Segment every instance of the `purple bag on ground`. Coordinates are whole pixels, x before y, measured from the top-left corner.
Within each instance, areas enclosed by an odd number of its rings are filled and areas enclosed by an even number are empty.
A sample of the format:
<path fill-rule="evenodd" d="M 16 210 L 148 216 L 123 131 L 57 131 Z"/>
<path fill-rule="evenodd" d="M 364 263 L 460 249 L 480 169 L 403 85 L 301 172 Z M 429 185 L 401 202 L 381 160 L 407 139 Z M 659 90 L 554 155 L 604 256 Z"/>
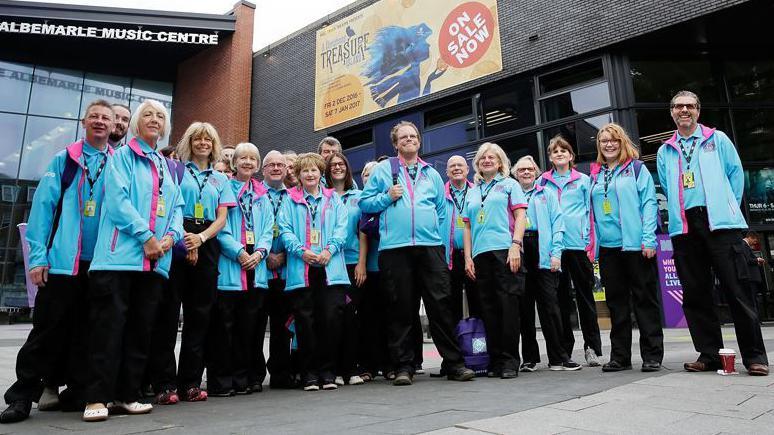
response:
<path fill-rule="evenodd" d="M 455 331 L 461 351 L 463 355 L 465 366 L 475 372 L 477 376 L 486 376 L 490 361 L 490 358 L 487 351 L 486 335 L 484 323 L 481 319 L 470 317 L 460 321 L 457 326 Z"/>

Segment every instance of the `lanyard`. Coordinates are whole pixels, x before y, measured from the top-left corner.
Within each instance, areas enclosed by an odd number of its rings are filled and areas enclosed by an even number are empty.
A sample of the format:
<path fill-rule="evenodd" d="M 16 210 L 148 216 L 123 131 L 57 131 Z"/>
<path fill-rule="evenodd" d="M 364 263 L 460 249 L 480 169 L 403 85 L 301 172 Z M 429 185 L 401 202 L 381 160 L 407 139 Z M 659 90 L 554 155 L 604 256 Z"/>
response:
<path fill-rule="evenodd" d="M 93 179 L 90 176 L 90 171 L 88 168 L 85 157 L 84 158 L 84 171 L 90 188 L 89 199 L 92 200 L 93 198 L 93 192 L 94 186 L 96 182 L 99 178 L 105 167 L 107 158 L 107 154 L 102 154 L 102 159 L 99 166 L 95 176 Z"/>
<path fill-rule="evenodd" d="M 204 178 L 202 183 L 200 184 L 197 176 L 191 167 L 187 167 L 188 170 L 191 175 L 196 183 L 197 187 L 199 188 L 198 197 L 198 202 L 201 203 L 203 189 L 206 187 L 208 179 L 211 173 L 212 172 L 207 172 Z"/>
<path fill-rule="evenodd" d="M 315 222 L 317 213 L 318 203 L 316 199 L 312 197 L 311 201 L 307 200 L 307 207 L 309 212 L 311 216 L 312 226 L 314 227 Z"/>
<path fill-rule="evenodd" d="M 526 192 L 524 192 L 525 198 L 526 196 L 527 204 L 530 201 L 535 191 L 535 190 L 534 186 L 533 188 Z"/>
<path fill-rule="evenodd" d="M 694 136 L 690 149 L 687 151 L 685 150 L 684 145 L 684 141 L 681 139 L 679 142 L 680 149 L 686 161 L 687 165 L 687 169 L 690 170 L 690 167 L 697 140 Z"/>
<path fill-rule="evenodd" d="M 244 219 L 246 223 L 246 227 L 248 231 L 252 231 L 253 227 L 252 217 L 253 218 L 252 212 L 253 200 L 253 192 L 248 190 L 240 197 L 239 201 L 239 205 L 243 215 L 243 219 Z M 244 203 L 244 199 L 245 197 L 249 198 L 247 204 Z"/>
<path fill-rule="evenodd" d="M 278 191 L 277 194 L 277 199 L 276 204 L 274 198 L 272 198 L 271 194 L 269 194 L 269 198 L 272 205 L 274 218 L 276 219 L 277 213 L 281 205 L 284 196 L 283 191 Z"/>
<path fill-rule="evenodd" d="M 483 181 L 479 186 L 481 194 L 481 207 L 483 208 L 486 200 L 489 194 L 492 189 L 498 182 L 498 180 L 494 179 L 488 185 L 485 191 L 484 192 L 483 185 Z"/>
<path fill-rule="evenodd" d="M 452 199 L 457 209 L 459 214 L 462 214 L 465 204 L 468 187 L 466 182 L 464 190 L 452 190 Z M 461 193 L 462 200 L 460 205 L 457 198 L 458 193 Z"/>
<path fill-rule="evenodd" d="M 416 178 L 416 176 L 418 172 L 418 166 L 416 163 L 415 165 L 409 166 L 407 166 L 407 171 L 413 182 Z"/>
<path fill-rule="evenodd" d="M 160 197 L 164 194 L 162 190 L 165 176 L 163 165 L 160 157 L 154 152 L 148 153 L 148 155 L 153 163 L 156 167 L 159 174 L 158 196 Z M 157 163 L 157 158 L 159 160 Z"/>
<path fill-rule="evenodd" d="M 603 176 L 604 182 L 604 196 L 607 197 L 608 191 L 608 187 L 612 179 L 615 171 L 615 167 L 611 170 L 605 163 L 603 166 L 604 172 Z"/>

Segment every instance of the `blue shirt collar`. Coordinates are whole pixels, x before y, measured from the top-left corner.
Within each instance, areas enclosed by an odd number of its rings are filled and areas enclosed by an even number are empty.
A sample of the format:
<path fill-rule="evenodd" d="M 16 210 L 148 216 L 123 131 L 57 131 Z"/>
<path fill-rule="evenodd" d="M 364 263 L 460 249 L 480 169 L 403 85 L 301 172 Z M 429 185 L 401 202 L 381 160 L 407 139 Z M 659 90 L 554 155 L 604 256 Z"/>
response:
<path fill-rule="evenodd" d="M 157 153 L 158 155 L 158 145 L 156 150 L 152 149 L 147 143 L 138 137 L 134 137 L 140 145 L 142 152 L 147 155 L 150 154 Z"/>
<path fill-rule="evenodd" d="M 696 127 L 696 128 L 692 134 L 688 137 L 683 137 L 678 133 L 679 138 L 678 139 L 680 140 L 687 141 L 693 138 L 695 138 L 700 141 L 703 137 L 701 127 L 698 123 Z"/>
<path fill-rule="evenodd" d="M 210 173 L 212 170 L 212 165 L 210 165 L 205 169 L 200 171 L 197 165 L 192 161 L 188 161 L 185 165 L 189 168 L 193 169 L 195 173 L 204 173 L 209 171 Z"/>
<path fill-rule="evenodd" d="M 105 154 L 107 151 L 107 144 L 103 150 L 99 150 L 94 147 L 85 139 L 83 139 L 84 146 L 83 147 L 83 153 L 87 155 L 88 156 L 92 156 L 102 153 L 100 154 Z"/>
<path fill-rule="evenodd" d="M 263 181 L 263 183 L 266 188 L 268 192 L 275 194 L 282 193 L 280 192 L 286 191 L 286 187 L 282 183 L 280 188 L 276 189 L 270 185 L 265 181 Z"/>
<path fill-rule="evenodd" d="M 493 179 L 493 181 L 498 182 L 505 178 L 504 177 L 501 173 L 498 172 Z M 484 180 L 482 177 L 479 181 L 479 185 L 480 185 L 486 182 Z M 490 182 L 491 184 L 491 181 Z"/>

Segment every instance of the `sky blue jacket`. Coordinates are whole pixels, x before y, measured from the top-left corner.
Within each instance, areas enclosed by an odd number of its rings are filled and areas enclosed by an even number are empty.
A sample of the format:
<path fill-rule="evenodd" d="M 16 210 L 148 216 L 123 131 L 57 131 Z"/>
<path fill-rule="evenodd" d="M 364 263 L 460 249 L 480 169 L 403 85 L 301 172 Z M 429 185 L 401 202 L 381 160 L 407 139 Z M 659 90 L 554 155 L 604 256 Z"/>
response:
<path fill-rule="evenodd" d="M 246 249 L 246 224 L 241 205 L 229 209 L 225 227 L 218 233 L 217 238 L 221 248 L 218 267 L 219 272 L 217 288 L 221 290 L 232 291 L 248 291 L 247 272 L 241 268 L 238 258 L 241 252 Z M 254 288 L 267 289 L 270 275 L 266 266 L 266 254 L 271 249 L 273 218 L 270 202 L 266 196 L 267 192 L 263 184 L 255 179 L 251 179 L 246 183 L 231 178 L 227 188 L 231 189 L 239 204 L 247 189 L 252 189 L 253 195 L 251 211 L 255 242 L 253 246 L 255 251 L 263 250 L 263 257 L 256 267 L 254 277 Z"/>
<path fill-rule="evenodd" d="M 84 214 L 84 207 L 90 188 L 84 171 L 83 152 L 83 140 L 71 144 L 56 154 L 40 181 L 36 189 L 28 222 L 26 239 L 30 246 L 29 267 L 49 266 L 49 274 L 78 275 L 83 240 L 96 240 L 97 231 L 88 236 L 83 233 L 83 226 L 85 218 L 99 220 L 103 202 L 107 167 L 112 159 L 113 149 L 107 146 L 108 162 L 103 172 L 96 181 L 94 187 L 94 200 L 96 204 L 95 216 L 87 218 Z M 51 249 L 47 249 L 51 233 L 55 211 L 61 194 L 61 179 L 65 166 L 66 159 L 70 159 L 79 165 L 72 182 L 64 194 L 58 229 L 55 235 Z M 97 174 L 91 173 L 92 178 Z"/>
<path fill-rule="evenodd" d="M 154 151 L 145 143 L 135 137 L 127 145 L 117 149 L 106 170 L 105 199 L 100 221 L 99 233 L 90 270 L 131 271 L 153 271 L 167 278 L 171 261 L 172 249 L 154 264 L 144 255 L 143 244 L 154 236 L 160 240 L 169 233 L 176 243 L 183 237 L 184 232 L 182 227 L 184 202 L 179 187 L 170 171 L 164 158 L 158 150 Z M 158 187 L 161 178 L 157 167 L 158 163 L 163 173 L 162 198 L 165 204 L 165 216 L 157 216 L 157 206 L 160 200 Z M 146 153 L 155 154 L 156 165 Z"/>
<path fill-rule="evenodd" d="M 445 197 L 446 219 L 441 225 L 443 244 L 445 249 L 446 261 L 449 269 L 451 270 L 453 265 L 452 256 L 455 249 L 464 249 L 463 243 L 464 227 L 464 223 L 459 225 L 462 221 L 463 217 L 458 211 L 452 198 L 451 187 L 451 182 L 447 181 L 444 187 Z M 468 180 L 464 180 L 469 190 L 474 184 Z"/>
<path fill-rule="evenodd" d="M 393 203 L 388 191 L 393 183 L 390 160 L 381 161 L 374 169 L 360 197 L 360 209 L 366 213 L 381 213 L 379 221 L 380 237 L 379 251 L 410 246 L 442 246 L 443 242 L 441 235 L 441 222 L 445 220 L 446 211 L 443 181 L 437 171 L 419 158 L 416 180 L 412 182 L 402 157 L 397 181 L 403 186 L 404 192 L 403 196 Z"/>
<path fill-rule="evenodd" d="M 554 178 L 554 170 L 544 172 L 538 180 L 539 185 L 556 194 L 561 208 L 565 228 L 563 238 L 564 250 L 586 250 L 589 245 L 590 222 L 589 218 L 590 202 L 590 180 L 588 176 L 572 168 L 568 180 L 562 188 Z"/>
<path fill-rule="evenodd" d="M 279 253 L 286 252 L 280 236 L 278 222 L 278 216 L 282 209 L 281 205 L 288 198 L 287 191 L 284 186 L 280 190 L 276 190 L 270 186 L 264 181 L 263 185 L 267 192 L 266 197 L 269 203 L 273 218 L 272 234 L 273 238 L 271 250 L 272 253 Z M 286 264 L 276 270 L 267 271 L 270 275 L 269 279 L 286 279 Z"/>
<path fill-rule="evenodd" d="M 614 212 L 620 226 L 622 242 L 622 250 L 627 251 L 640 251 L 644 248 L 656 249 L 657 204 L 655 194 L 655 185 L 649 171 L 642 162 L 637 163 L 640 167 L 638 175 L 635 180 L 635 160 L 629 160 L 615 170 L 609 190 L 614 195 L 617 202 L 617 206 Z M 591 240 L 594 256 L 598 255 L 599 239 L 600 231 L 606 231 L 599 226 L 595 214 L 602 214 L 603 201 L 595 199 L 592 193 L 591 202 L 590 220 L 591 228 Z M 597 163 L 591 163 L 591 189 L 593 193 L 595 185 L 603 182 L 601 173 L 601 165 Z"/>
<path fill-rule="evenodd" d="M 302 260 L 302 255 L 305 249 L 311 249 L 310 231 L 312 223 L 305 196 L 305 192 L 301 186 L 288 189 L 289 197 L 282 204 L 279 219 L 280 234 L 287 253 L 287 274 L 285 290 L 288 291 L 309 286 L 308 272 L 310 266 Z M 325 267 L 328 285 L 350 285 L 347 273 L 343 248 L 346 239 L 347 223 L 347 211 L 339 196 L 331 189 L 320 187 L 322 196 L 321 209 L 317 212 L 320 220 L 321 235 L 320 246 L 332 253 L 330 261 Z"/>
<path fill-rule="evenodd" d="M 535 216 L 536 220 L 533 224 L 537 227 L 537 231 L 539 235 L 539 268 L 542 269 L 550 270 L 552 257 L 560 259 L 564 248 L 563 240 L 565 229 L 565 220 L 563 216 L 563 211 L 559 204 L 558 198 L 554 192 L 536 183 L 533 188 L 534 192 L 528 200 L 528 215 Z"/>
<path fill-rule="evenodd" d="M 361 211 L 359 207 L 359 202 L 361 191 L 353 188 L 345 192 L 340 197 L 347 211 L 347 228 L 346 239 L 344 247 L 345 262 L 349 265 L 358 263 L 360 250 L 359 237 L 360 233 L 359 228 L 359 222 L 361 215 Z"/>
<path fill-rule="evenodd" d="M 699 147 L 698 162 L 695 168 L 701 173 L 702 185 L 693 188 L 704 190 L 710 229 L 714 231 L 720 229 L 746 229 L 747 225 L 740 207 L 744 186 L 744 173 L 739 156 L 734 145 L 723 132 L 699 124 L 703 139 Z M 660 147 L 657 156 L 657 165 L 659 180 L 668 201 L 667 205 L 669 218 L 668 229 L 670 236 L 688 233 L 688 225 L 685 215 L 684 189 L 681 181 L 684 168 L 680 158 L 681 152 L 677 144 L 677 131 L 673 136 Z"/>

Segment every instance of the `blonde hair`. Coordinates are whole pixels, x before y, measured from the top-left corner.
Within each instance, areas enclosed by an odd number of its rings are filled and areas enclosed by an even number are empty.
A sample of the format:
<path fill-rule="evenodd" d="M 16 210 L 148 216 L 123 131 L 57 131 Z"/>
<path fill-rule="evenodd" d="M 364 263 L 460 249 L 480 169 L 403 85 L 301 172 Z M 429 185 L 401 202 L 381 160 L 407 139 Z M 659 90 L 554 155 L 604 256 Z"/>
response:
<path fill-rule="evenodd" d="M 572 157 L 569 163 L 569 168 L 573 168 L 576 156 L 573 149 L 571 145 L 564 137 L 560 135 L 556 135 L 551 139 L 547 148 L 547 152 L 550 160 L 550 156 L 553 151 L 558 148 L 564 149 L 569 152 Z"/>
<path fill-rule="evenodd" d="M 300 175 L 302 170 L 309 167 L 316 167 L 320 172 L 320 176 L 324 173 L 326 165 L 325 161 L 319 154 L 313 153 L 303 153 L 298 156 L 294 164 L 293 170 L 296 178 L 300 179 Z"/>
<path fill-rule="evenodd" d="M 143 111 L 150 107 L 164 115 L 164 122 L 159 132 L 159 140 L 163 139 L 167 135 L 171 128 L 169 114 L 163 104 L 156 100 L 152 99 L 145 99 L 138 107 L 132 115 L 129 125 L 129 129 L 132 135 L 136 137 L 139 135 L 139 120 Z"/>
<path fill-rule="evenodd" d="M 526 155 L 517 160 L 511 169 L 511 175 L 515 178 L 517 175 L 517 168 L 520 162 L 527 161 L 531 162 L 536 172 L 536 178 L 542 174 L 542 169 L 537 163 L 531 155 Z"/>
<path fill-rule="evenodd" d="M 600 140 L 600 136 L 604 133 L 608 133 L 611 137 L 612 140 L 617 140 L 619 143 L 619 153 L 618 164 L 621 164 L 631 159 L 639 159 L 639 153 L 632 142 L 629 136 L 621 126 L 615 123 L 608 123 L 600 128 L 596 137 L 597 153 L 597 163 L 605 165 L 606 161 L 601 151 Z"/>
<path fill-rule="evenodd" d="M 193 140 L 207 135 L 212 141 L 212 149 L 208 158 L 209 162 L 212 163 L 219 161 L 222 154 L 222 145 L 218 134 L 214 126 L 206 122 L 193 122 L 186 130 L 182 138 L 178 143 L 176 150 L 176 154 L 183 163 L 191 160 L 192 151 L 191 149 Z"/>
<path fill-rule="evenodd" d="M 261 157 L 260 152 L 257 147 L 253 144 L 248 142 L 244 142 L 239 144 L 234 148 L 235 150 L 232 159 L 228 162 L 231 168 L 232 168 L 232 172 L 236 172 L 236 166 L 237 158 L 244 154 L 249 152 L 253 153 L 256 157 L 257 161 L 257 170 L 261 170 Z"/>
<path fill-rule="evenodd" d="M 477 182 L 483 179 L 483 177 L 478 165 L 480 160 L 484 154 L 491 151 L 497 156 L 500 162 L 500 167 L 497 171 L 505 177 L 508 177 L 508 173 L 510 166 L 510 161 L 503 149 L 498 144 L 487 142 L 481 145 L 478 149 L 473 160 L 473 165 L 476 171 L 473 179 Z"/>

